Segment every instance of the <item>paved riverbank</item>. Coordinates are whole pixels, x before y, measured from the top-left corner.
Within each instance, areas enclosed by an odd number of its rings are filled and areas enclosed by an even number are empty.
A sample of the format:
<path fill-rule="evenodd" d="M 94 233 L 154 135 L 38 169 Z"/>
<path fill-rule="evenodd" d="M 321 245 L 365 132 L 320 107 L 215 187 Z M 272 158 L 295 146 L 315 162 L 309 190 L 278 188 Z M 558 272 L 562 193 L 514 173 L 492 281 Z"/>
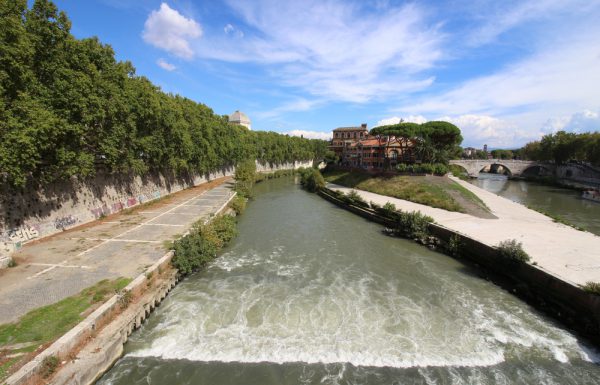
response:
<path fill-rule="evenodd" d="M 550 218 L 516 203 L 453 177 L 456 182 L 480 197 L 498 219 L 483 219 L 460 213 L 443 210 L 399 199 L 359 190 L 356 191 L 367 201 L 372 201 L 382 205 L 388 202 L 394 203 L 398 209 L 405 211 L 419 211 L 434 218 L 437 223 L 488 245 L 496 245 L 500 242 L 509 239 L 515 239 L 523 243 L 524 248 L 540 268 L 563 280 L 578 285 L 582 285 L 589 281 L 600 282 L 600 237 L 587 232 L 582 232 L 565 225 L 553 222 Z M 351 188 L 330 184 L 329 188 L 346 192 Z"/>
<path fill-rule="evenodd" d="M 222 178 L 172 195 L 159 201 L 91 223 L 27 245 L 13 256 L 18 263 L 17 267 L 3 270 L 0 274 L 0 323 L 12 322 L 32 309 L 51 304 L 73 295 L 103 279 L 112 279 L 120 276 L 134 278 L 162 257 L 166 251 L 165 244 L 183 234 L 193 223 L 218 211 L 229 199 L 233 193 L 228 178 Z"/>

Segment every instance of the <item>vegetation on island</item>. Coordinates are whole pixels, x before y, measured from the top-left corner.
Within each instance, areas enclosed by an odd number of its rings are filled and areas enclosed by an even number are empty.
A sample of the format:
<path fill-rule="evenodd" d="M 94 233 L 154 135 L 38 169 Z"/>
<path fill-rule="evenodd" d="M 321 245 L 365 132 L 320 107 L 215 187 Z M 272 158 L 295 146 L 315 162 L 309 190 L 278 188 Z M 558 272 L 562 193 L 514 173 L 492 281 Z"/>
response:
<path fill-rule="evenodd" d="M 375 176 L 367 173 L 353 172 L 342 170 L 327 170 L 324 175 L 326 181 L 332 183 L 414 202 L 450 211 L 461 212 L 480 217 L 491 217 L 490 213 L 483 201 L 470 191 L 449 178 L 432 176 Z"/>
<path fill-rule="evenodd" d="M 522 243 L 517 241 L 513 239 L 514 240 L 507 240 L 500 242 L 497 248 L 500 258 L 510 264 L 519 263 L 524 263 L 529 262 L 531 258 L 525 251 L 522 246 Z"/>
<path fill-rule="evenodd" d="M 460 129 L 451 123 L 443 121 L 432 121 L 421 124 L 405 122 L 401 122 L 393 125 L 380 126 L 373 128 L 370 132 L 371 135 L 381 135 L 411 138 L 416 138 L 416 149 L 417 157 L 425 163 L 440 163 L 447 164 L 449 160 L 460 156 L 462 151 L 459 145 L 463 140 Z"/>
<path fill-rule="evenodd" d="M 12 366 L 19 362 L 23 357 L 34 351 L 40 346 L 54 340 L 62 335 L 84 319 L 84 315 L 95 305 L 99 305 L 115 294 L 120 292 L 131 280 L 127 278 L 118 278 L 113 280 L 103 280 L 73 296 L 64 299 L 56 303 L 32 310 L 13 323 L 0 325 L 0 381 L 6 378 Z M 6 361 L 1 358 L 9 355 L 14 356 Z"/>
<path fill-rule="evenodd" d="M 300 176 L 300 182 L 302 186 L 306 189 L 311 192 L 315 192 L 325 187 L 325 180 L 319 170 L 315 168 L 301 168 L 297 170 Z"/>
<path fill-rule="evenodd" d="M 0 1 L 0 181 L 11 186 L 23 186 L 31 179 L 43 184 L 76 176 L 82 178 L 93 176 L 97 172 L 144 174 L 157 171 L 186 175 L 191 172 L 206 173 L 250 159 L 274 163 L 322 158 L 327 150 L 325 141 L 304 139 L 271 132 L 250 131 L 244 127 L 228 123 L 227 117 L 218 115 L 205 105 L 183 97 L 164 92 L 144 77 L 137 75 L 132 63 L 116 61 L 113 49 L 96 38 L 77 39 L 70 33 L 71 21 L 50 0 L 36 0 L 29 10 L 26 0 Z"/>

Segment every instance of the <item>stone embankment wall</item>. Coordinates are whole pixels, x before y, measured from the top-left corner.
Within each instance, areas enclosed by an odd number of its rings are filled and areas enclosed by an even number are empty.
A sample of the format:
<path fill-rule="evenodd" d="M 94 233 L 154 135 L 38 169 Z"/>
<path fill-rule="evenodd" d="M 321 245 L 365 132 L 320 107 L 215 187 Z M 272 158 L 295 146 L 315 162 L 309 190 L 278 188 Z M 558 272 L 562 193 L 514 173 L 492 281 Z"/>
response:
<path fill-rule="evenodd" d="M 206 182 L 217 178 L 234 175 L 235 167 L 226 167 L 209 174 L 191 174 L 186 177 L 177 177 L 160 173 L 144 176 L 99 174 L 88 180 L 80 181 L 73 177 L 70 181 L 54 183 L 42 188 L 25 188 L 18 191 L 9 191 L 0 187 L 0 268 L 6 267 L 10 261 L 9 256 L 15 251 L 21 248 L 23 244 L 100 218 L 168 195 Z M 261 163 L 257 161 L 257 170 L 263 172 L 311 166 L 313 161 L 308 161 L 277 164 Z"/>
<path fill-rule="evenodd" d="M 556 277 L 536 266 L 527 263 L 513 264 L 508 263 L 499 256 L 496 247 L 478 241 L 440 225 L 433 223 L 429 225 L 430 233 L 447 244 L 452 236 L 460 240 L 460 256 L 473 263 L 478 267 L 491 274 L 493 281 L 542 311 L 558 319 L 568 327 L 577 331 L 593 341 L 596 345 L 600 347 L 600 296 L 586 292 L 579 287 Z M 371 210 L 348 204 L 338 199 L 325 189 L 320 191 L 319 195 L 333 203 L 367 219 L 394 228 L 395 223 Z"/>

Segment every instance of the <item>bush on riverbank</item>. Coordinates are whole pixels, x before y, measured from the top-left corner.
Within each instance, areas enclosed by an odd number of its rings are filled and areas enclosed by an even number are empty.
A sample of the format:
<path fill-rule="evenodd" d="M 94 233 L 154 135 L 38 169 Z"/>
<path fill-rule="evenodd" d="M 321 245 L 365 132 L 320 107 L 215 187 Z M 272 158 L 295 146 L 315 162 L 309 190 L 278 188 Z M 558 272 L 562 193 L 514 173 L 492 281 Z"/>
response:
<path fill-rule="evenodd" d="M 237 234 L 235 219 L 228 215 L 215 217 L 210 223 L 204 224 L 201 222 L 195 224 L 188 235 L 175 241 L 173 245 L 174 246 L 175 254 L 172 260 L 172 265 L 185 275 L 189 274 L 205 265 L 216 257 L 218 252 Z"/>
<path fill-rule="evenodd" d="M 235 211 L 236 215 L 241 215 L 245 210 L 247 202 L 247 199 L 242 196 L 238 194 L 233 198 L 229 204 L 230 208 Z"/>
<path fill-rule="evenodd" d="M 585 291 L 592 294 L 599 295 L 600 295 L 600 282 L 595 282 L 589 281 L 582 287 L 584 291 Z"/>
<path fill-rule="evenodd" d="M 425 174 L 432 174 L 442 176 L 446 174 L 450 171 L 448 166 L 444 164 L 440 163 L 436 163 L 432 164 L 430 163 L 414 164 L 407 164 L 401 163 L 396 166 L 396 170 L 400 173 Z"/>
<path fill-rule="evenodd" d="M 252 188 L 256 180 L 257 173 L 256 172 L 256 165 L 255 161 L 251 160 L 248 160 L 241 162 L 237 165 L 234 177 L 236 182 L 235 183 L 235 188 L 236 192 L 244 197 L 251 197 L 252 193 Z"/>
<path fill-rule="evenodd" d="M 292 169 L 285 169 L 283 170 L 277 170 L 273 172 L 267 173 L 257 173 L 255 177 L 255 183 L 258 183 L 267 180 L 274 179 L 286 176 L 290 176 L 295 175 L 296 171 Z"/>
<path fill-rule="evenodd" d="M 302 186 L 311 192 L 315 192 L 325 187 L 325 181 L 319 170 L 314 168 L 300 168 L 296 171 L 300 174 Z"/>
<path fill-rule="evenodd" d="M 530 261 L 531 257 L 526 253 L 522 247 L 522 243 L 517 241 L 513 239 L 500 242 L 498 246 L 497 245 L 498 254 L 503 260 L 514 263 L 525 263 Z"/>

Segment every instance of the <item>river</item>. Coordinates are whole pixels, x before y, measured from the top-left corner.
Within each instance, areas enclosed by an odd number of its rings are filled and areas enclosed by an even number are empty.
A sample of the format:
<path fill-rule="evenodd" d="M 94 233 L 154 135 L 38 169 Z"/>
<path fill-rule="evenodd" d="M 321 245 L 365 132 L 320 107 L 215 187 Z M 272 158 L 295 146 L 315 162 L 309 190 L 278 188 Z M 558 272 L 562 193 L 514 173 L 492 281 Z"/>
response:
<path fill-rule="evenodd" d="M 600 235 L 600 204 L 592 201 L 582 199 L 580 192 L 573 190 L 540 184 L 526 181 L 510 180 L 505 176 L 496 174 L 480 173 L 478 179 L 471 179 L 470 182 L 484 189 L 532 208 L 558 216 L 595 234 Z"/>
<path fill-rule="evenodd" d="M 381 227 L 337 207 L 315 195 L 303 191 L 288 178 L 261 182 L 256 188 L 256 197 L 239 220 L 239 235 L 217 260 L 206 269 L 188 278 L 178 285 L 142 327 L 131 336 L 123 356 L 98 384 L 144 384 L 161 385 L 184 384 L 230 385 L 343 384 L 600 384 L 600 368 L 597 354 L 574 335 L 493 284 L 479 277 L 476 271 L 458 261 L 408 241 L 381 235 Z"/>

